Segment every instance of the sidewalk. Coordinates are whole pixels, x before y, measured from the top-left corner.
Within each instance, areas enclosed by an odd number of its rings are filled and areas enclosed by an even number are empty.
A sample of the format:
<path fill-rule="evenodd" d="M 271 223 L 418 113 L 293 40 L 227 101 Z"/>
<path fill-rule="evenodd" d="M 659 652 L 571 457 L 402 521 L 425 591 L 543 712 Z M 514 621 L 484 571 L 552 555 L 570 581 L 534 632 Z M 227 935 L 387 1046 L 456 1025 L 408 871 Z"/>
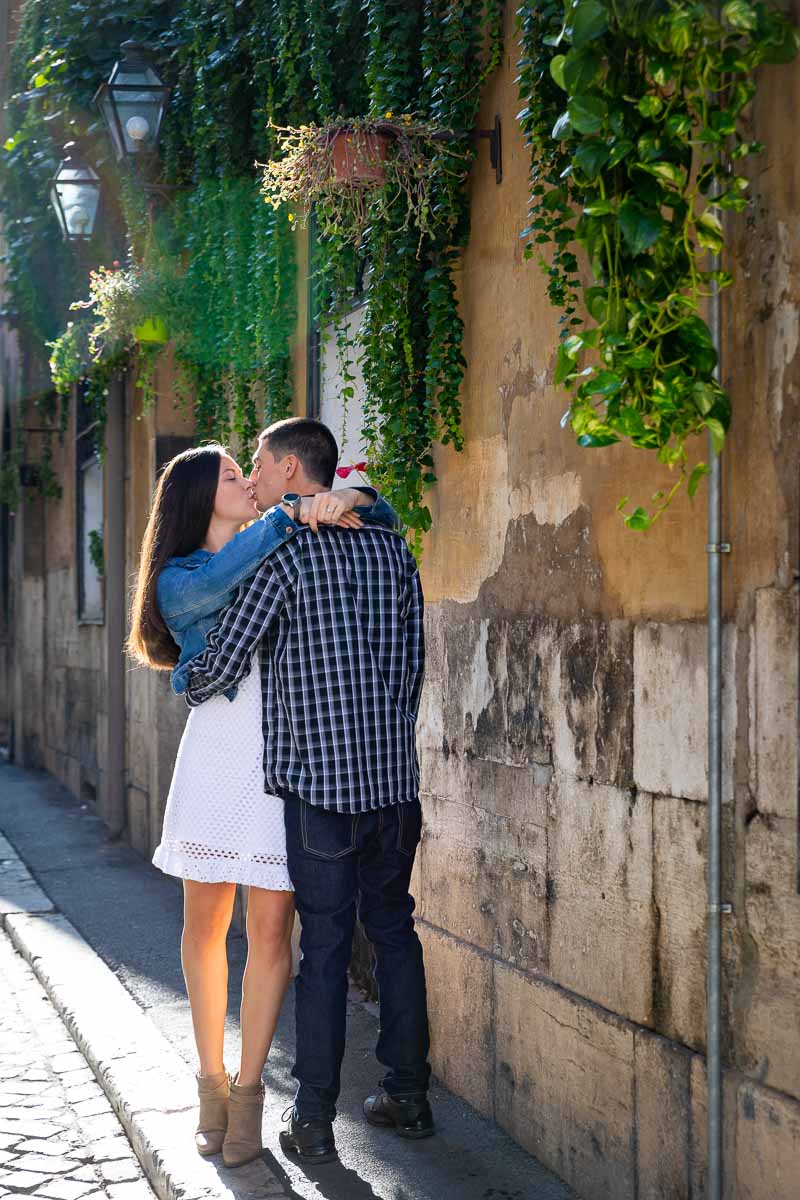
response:
<path fill-rule="evenodd" d="M 569 1200 L 574 1194 L 495 1126 L 437 1084 L 432 1092 L 439 1136 L 414 1144 L 366 1125 L 360 1113 L 362 1097 L 374 1088 L 380 1070 L 373 1056 L 377 1025 L 373 1008 L 353 996 L 348 1012 L 348 1047 L 336 1133 L 341 1162 L 311 1171 L 284 1157 L 276 1143 L 281 1114 L 292 1098 L 293 1025 L 291 992 L 287 999 L 266 1071 L 265 1157 L 255 1166 L 234 1173 L 198 1158 L 192 1147 L 194 1046 L 180 966 L 181 893 L 177 882 L 162 875 L 124 844 L 106 842 L 102 824 L 47 775 L 0 765 L 0 829 L 34 878 L 28 881 L 0 868 L 0 910 L 6 929 L 37 972 L 112 1101 L 160 1198 L 265 1196 L 331 1200 Z M 245 945 L 241 936 L 229 937 L 231 973 L 227 1061 L 232 1067 L 239 1051 L 238 1009 Z M 47 1200 L 83 1200 L 78 1196 L 52 1197 Z"/>
<path fill-rule="evenodd" d="M 53 1200 L 155 1200 L 151 1189 L 107 1099 L 29 966 L 21 959 L 4 933 L 0 933 L 0 1073 L 0 1197 L 24 1195 Z"/>

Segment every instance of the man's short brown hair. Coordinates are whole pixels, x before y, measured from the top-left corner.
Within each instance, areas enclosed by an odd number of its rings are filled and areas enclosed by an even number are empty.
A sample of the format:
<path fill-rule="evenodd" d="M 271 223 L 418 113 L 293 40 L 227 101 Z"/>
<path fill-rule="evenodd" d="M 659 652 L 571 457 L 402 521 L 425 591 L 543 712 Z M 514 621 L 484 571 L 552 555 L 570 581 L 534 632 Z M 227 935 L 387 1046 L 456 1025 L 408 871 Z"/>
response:
<path fill-rule="evenodd" d="M 297 457 L 309 479 L 329 489 L 333 483 L 339 454 L 337 442 L 329 428 L 320 421 L 310 418 L 288 418 L 275 423 L 261 433 L 260 440 L 277 461 L 291 454 Z"/>

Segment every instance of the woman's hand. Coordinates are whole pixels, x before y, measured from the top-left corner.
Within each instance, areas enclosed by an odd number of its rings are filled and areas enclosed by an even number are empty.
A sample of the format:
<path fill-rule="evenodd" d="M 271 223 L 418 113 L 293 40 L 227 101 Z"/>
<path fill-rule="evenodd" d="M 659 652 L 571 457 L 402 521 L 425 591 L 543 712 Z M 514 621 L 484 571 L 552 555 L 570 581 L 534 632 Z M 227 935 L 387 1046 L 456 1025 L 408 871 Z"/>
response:
<path fill-rule="evenodd" d="M 356 506 L 364 504 L 365 500 L 364 494 L 355 489 L 338 489 L 334 491 L 322 492 L 302 500 L 300 514 L 301 523 L 310 525 L 312 531 L 317 532 L 320 524 L 336 525 L 343 528 L 359 529 L 363 527 L 363 522 L 359 516 L 352 511 Z"/>

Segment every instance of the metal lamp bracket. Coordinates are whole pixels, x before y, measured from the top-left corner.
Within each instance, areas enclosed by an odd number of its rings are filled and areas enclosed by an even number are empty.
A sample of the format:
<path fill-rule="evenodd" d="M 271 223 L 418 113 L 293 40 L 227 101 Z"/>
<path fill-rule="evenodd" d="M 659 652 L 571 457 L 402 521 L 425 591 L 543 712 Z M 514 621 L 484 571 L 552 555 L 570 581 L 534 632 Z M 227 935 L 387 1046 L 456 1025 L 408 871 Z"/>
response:
<path fill-rule="evenodd" d="M 500 116 L 496 113 L 493 128 L 474 131 L 473 136 L 480 139 L 488 139 L 489 145 L 490 164 L 495 169 L 496 184 L 502 183 L 502 133 Z"/>

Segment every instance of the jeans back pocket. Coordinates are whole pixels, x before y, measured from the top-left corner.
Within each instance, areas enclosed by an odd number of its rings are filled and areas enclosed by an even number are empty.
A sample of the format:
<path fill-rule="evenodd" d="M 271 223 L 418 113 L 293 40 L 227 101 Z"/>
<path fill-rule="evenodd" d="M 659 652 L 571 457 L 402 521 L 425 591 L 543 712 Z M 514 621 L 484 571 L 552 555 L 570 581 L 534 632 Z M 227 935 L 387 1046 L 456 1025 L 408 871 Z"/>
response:
<path fill-rule="evenodd" d="M 342 858 L 355 851 L 359 814 L 349 814 L 333 812 L 300 800 L 301 832 L 303 847 L 306 852 L 320 858 L 333 860 Z"/>

